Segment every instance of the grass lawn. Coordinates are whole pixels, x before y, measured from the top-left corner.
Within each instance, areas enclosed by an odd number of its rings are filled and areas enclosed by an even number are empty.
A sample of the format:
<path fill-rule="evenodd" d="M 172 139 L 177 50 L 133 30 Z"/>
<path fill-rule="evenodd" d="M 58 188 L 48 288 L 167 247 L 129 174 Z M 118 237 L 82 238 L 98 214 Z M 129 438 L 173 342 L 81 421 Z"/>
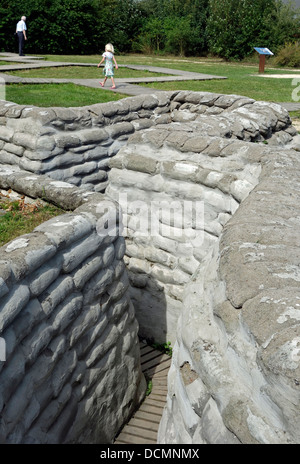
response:
<path fill-rule="evenodd" d="M 65 211 L 50 204 L 42 204 L 38 201 L 28 204 L 21 198 L 18 200 L 12 201 L 2 195 L 0 197 L 0 209 L 3 214 L 0 215 L 0 247 L 19 236 L 25 234 L 32 232 L 38 225 L 46 221 L 52 217 L 65 213 Z"/>
<path fill-rule="evenodd" d="M 9 71 L 5 72 L 8 74 L 26 78 L 28 77 L 33 78 L 69 78 L 74 79 L 78 78 L 83 79 L 103 79 L 103 68 L 97 68 L 97 65 L 91 66 L 81 66 L 71 65 L 73 66 L 51 67 L 23 70 Z M 165 75 L 161 73 L 154 73 L 147 71 L 136 70 L 120 67 L 115 72 L 115 78 L 142 77 L 155 77 Z"/>
<path fill-rule="evenodd" d="M 229 63 L 219 59 L 166 57 L 139 55 L 129 55 L 117 57 L 118 64 L 129 65 L 143 65 L 163 67 L 227 77 L 227 79 L 220 79 L 205 81 L 183 81 L 140 84 L 153 89 L 203 91 L 227 94 L 235 94 L 244 95 L 259 100 L 282 102 L 292 102 L 292 93 L 294 89 L 292 82 L 296 70 L 274 67 L 271 60 L 266 63 L 265 75 L 276 73 L 291 73 L 291 79 L 275 79 L 258 76 L 258 59 L 247 63 Z M 32 105 L 40 107 L 60 106 L 65 107 L 78 107 L 119 100 L 127 96 L 113 91 L 81 86 L 70 83 L 60 84 L 10 84 L 5 86 L 6 100 L 25 105 Z M 31 232 L 36 226 L 54 216 L 65 212 L 51 205 L 26 205 L 21 201 L 8 203 L 0 197 L 0 212 L 4 210 L 0 216 L 0 246 L 20 235 Z M 52 61 L 80 63 L 95 63 L 95 66 L 71 66 L 42 68 L 25 71 L 17 71 L 11 74 L 25 77 L 58 78 L 81 78 L 102 79 L 102 71 L 96 67 L 101 57 L 97 56 L 48 56 L 44 57 L 46 61 Z M 150 73 L 146 71 L 138 71 L 120 67 L 115 74 L 116 82 L 118 86 L 118 77 L 142 77 L 159 76 L 161 73 Z M 300 111 L 291 113 L 291 117 L 299 120 Z"/>
<path fill-rule="evenodd" d="M 197 62 L 188 60 L 186 63 L 177 61 L 175 67 L 172 62 L 164 63 L 164 66 L 196 72 L 223 76 L 228 78 L 225 80 L 189 81 L 147 84 L 142 84 L 146 87 L 157 88 L 164 90 L 182 90 L 203 91 L 230 94 L 235 94 L 247 96 L 256 100 L 261 100 L 279 102 L 288 102 L 292 101 L 292 92 L 294 89 L 292 82 L 295 72 L 289 69 L 279 69 L 266 66 L 264 75 L 279 73 L 291 73 L 291 79 L 287 79 L 260 77 L 258 73 L 258 64 L 253 64 L 218 62 Z"/>
<path fill-rule="evenodd" d="M 273 102 L 292 102 L 291 95 L 294 87 L 292 87 L 290 79 L 265 79 L 257 77 L 249 78 L 246 76 L 240 76 L 239 80 L 235 79 L 222 80 L 198 81 L 186 82 L 188 81 L 147 84 L 143 84 L 144 87 L 150 87 L 154 89 L 169 90 L 185 90 L 211 92 L 226 94 L 233 94 L 246 96 L 257 100 L 261 100 Z"/>
<path fill-rule="evenodd" d="M 91 105 L 97 103 L 103 103 L 111 101 L 116 101 L 126 97 L 126 95 L 122 95 L 108 90 L 96 89 L 81 86 L 70 83 L 71 84 L 12 84 L 6 86 L 6 100 L 17 103 L 21 105 L 31 105 L 39 107 L 52 107 L 56 106 L 63 107 L 75 107 Z"/>
<path fill-rule="evenodd" d="M 154 89 L 169 90 L 184 90 L 213 92 L 227 94 L 235 94 L 247 96 L 256 100 L 261 100 L 279 102 L 292 102 L 292 93 L 294 89 L 292 81 L 297 70 L 275 67 L 271 58 L 266 60 L 265 75 L 279 73 L 291 73 L 291 79 L 260 77 L 258 73 L 258 56 L 254 55 L 252 60 L 245 62 L 228 62 L 215 58 L 204 58 L 198 57 L 184 58 L 169 56 L 152 56 L 133 54 L 117 56 L 118 64 L 129 65 L 149 65 L 189 71 L 228 77 L 226 79 L 203 81 L 182 81 L 153 83 L 140 85 Z M 26 85 L 26 89 L 24 93 L 24 86 L 12 84 L 6 86 L 6 99 L 21 104 L 26 104 L 40 106 L 83 106 L 98 103 L 117 100 L 126 96 L 112 92 L 67 84 Z M 101 55 L 83 56 L 68 56 L 46 55 L 44 60 L 49 61 L 79 63 L 95 63 L 95 67 L 81 66 L 71 66 L 65 67 L 37 69 L 30 71 L 14 72 L 18 75 L 33 77 L 73 78 L 102 78 L 102 72 L 96 66 L 100 59 Z M 137 71 L 124 68 L 120 68 L 115 72 L 116 84 L 118 84 L 118 77 L 148 77 L 153 74 L 146 71 Z"/>
<path fill-rule="evenodd" d="M 1 60 L 0 61 L 0 66 L 4 66 L 5 64 L 5 66 L 14 64 L 14 62 L 7 61 Z"/>

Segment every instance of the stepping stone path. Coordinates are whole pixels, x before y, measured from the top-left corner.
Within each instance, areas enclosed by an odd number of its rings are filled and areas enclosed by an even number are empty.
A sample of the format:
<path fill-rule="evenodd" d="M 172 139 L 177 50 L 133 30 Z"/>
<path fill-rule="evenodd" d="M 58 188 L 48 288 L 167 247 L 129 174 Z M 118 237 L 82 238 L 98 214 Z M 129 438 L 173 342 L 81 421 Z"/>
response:
<path fill-rule="evenodd" d="M 4 73 L 7 71 L 45 67 L 56 67 L 77 65 L 84 66 L 97 66 L 97 63 L 83 63 L 65 62 L 43 61 L 43 57 L 33 56 L 29 56 L 21 57 L 14 53 L 2 52 L 0 55 L 0 79 L 4 79 L 5 83 L 25 83 L 29 84 L 50 83 L 72 83 L 89 87 L 109 90 L 109 86 L 102 88 L 99 83 L 99 79 L 70 79 L 38 78 L 26 78 L 15 76 L 11 76 Z M 119 67 L 126 67 L 130 69 L 143 70 L 152 72 L 165 73 L 165 77 L 124 78 L 116 79 L 117 88 L 110 91 L 132 96 L 153 93 L 153 89 L 136 84 L 156 82 L 195 80 L 228 79 L 226 77 L 201 73 L 196 73 L 173 69 L 159 67 L 138 65 L 119 65 Z M 284 107 L 289 111 L 295 111 L 300 110 L 300 103 L 296 102 L 280 102 L 280 105 Z M 1 60 L 13 63 L 10 65 L 1 65 Z M 160 90 L 155 89 L 156 92 Z"/>
<path fill-rule="evenodd" d="M 0 53 L 0 78 L 4 79 L 5 83 L 25 83 L 29 84 L 50 83 L 72 83 L 89 87 L 102 89 L 99 83 L 99 79 L 71 79 L 39 78 L 26 78 L 15 76 L 11 76 L 4 73 L 10 71 L 34 69 L 44 67 L 79 66 L 91 66 L 96 67 L 97 63 L 83 63 L 65 62 L 45 61 L 41 58 L 32 56 L 20 57 L 15 53 Z M 185 71 L 160 67 L 139 65 L 119 65 L 119 67 L 123 67 L 135 70 L 143 70 L 156 73 L 165 74 L 167 76 L 134 78 L 116 78 L 116 84 L 117 86 L 115 92 L 131 96 L 143 94 L 149 94 L 153 93 L 153 89 L 144 87 L 136 84 L 156 82 L 195 80 L 226 79 L 225 77 L 207 74 L 189 72 Z M 6 64 L 1 67 L 1 59 L 6 62 L 12 62 L 11 66 Z M 109 91 L 109 85 L 103 89 Z M 99 72 L 99 78 L 101 77 Z"/>

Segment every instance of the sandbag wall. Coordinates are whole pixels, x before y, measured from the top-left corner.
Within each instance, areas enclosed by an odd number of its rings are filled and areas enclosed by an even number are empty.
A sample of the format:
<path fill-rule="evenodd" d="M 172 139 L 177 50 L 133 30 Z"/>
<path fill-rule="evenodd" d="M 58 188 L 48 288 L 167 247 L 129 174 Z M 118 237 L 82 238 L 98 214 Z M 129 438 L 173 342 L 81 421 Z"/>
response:
<path fill-rule="evenodd" d="M 172 93 L 161 92 L 156 96 L 151 95 L 124 99 L 119 101 L 79 108 L 41 108 L 18 105 L 12 102 L 0 101 L 0 164 L 6 164 L 16 166 L 23 170 L 40 174 L 45 174 L 56 180 L 69 182 L 86 190 L 104 192 L 108 182 L 107 178 L 110 158 L 115 155 L 126 142 L 129 135 L 136 131 L 170 119 L 170 98 Z"/>
<path fill-rule="evenodd" d="M 219 240 L 207 253 L 200 267 L 185 288 L 183 298 L 183 307 L 177 326 L 177 339 L 173 349 L 172 364 L 169 372 L 167 406 L 163 414 L 158 435 L 158 443 L 216 444 L 300 444 L 300 355 L 299 239 L 300 235 L 299 178 L 300 161 L 299 150 L 275 149 L 261 149 L 262 169 L 258 183 L 224 227 Z"/>
<path fill-rule="evenodd" d="M 128 295 L 128 278 L 123 259 L 125 248 L 124 239 L 118 235 L 118 207 L 99 193 L 86 194 L 81 190 L 69 184 L 53 181 L 46 177 L 2 168 L 0 174 L 0 188 L 22 189 L 24 194 L 42 194 L 69 210 L 76 204 L 77 209 L 52 219 L 37 227 L 32 233 L 21 236 L 0 248 L 0 336 L 5 345 L 5 358 L 0 361 L 0 442 L 12 444 L 27 443 L 111 443 L 121 427 L 128 419 L 143 397 L 145 390 L 145 381 L 141 372 L 137 324 L 133 307 Z M 108 209 L 115 217 L 116 230 L 109 234 L 104 228 Z"/>
<path fill-rule="evenodd" d="M 196 121 L 209 136 L 221 132 L 223 136 L 252 141 L 261 141 L 268 138 L 269 143 L 284 144 L 291 140 L 294 132 L 277 104 L 270 110 L 269 105 L 262 102 L 257 112 L 257 104 L 253 99 L 234 95 L 226 95 L 204 92 L 175 92 L 157 92 L 152 94 L 126 98 L 119 101 L 76 108 L 41 108 L 18 105 L 12 102 L 0 100 L 0 164 L 16 166 L 25 171 L 38 174 L 44 174 L 58 181 L 65 181 L 89 191 L 104 192 L 109 182 L 108 177 L 110 161 L 126 143 L 128 139 L 133 133 L 155 126 L 172 122 L 182 123 Z"/>
<path fill-rule="evenodd" d="M 1 104 L 0 149 L 0 163 L 24 170 L 14 174 L 14 189 L 28 180 L 33 190 L 35 173 L 44 173 L 56 180 L 51 183 L 62 201 L 65 195 L 63 179 L 86 190 L 85 202 L 92 190 L 101 192 L 106 188 L 106 194 L 122 206 L 126 227 L 126 262 L 131 284 L 130 293 L 143 336 L 164 342 L 170 340 L 176 343 L 174 361 L 170 377 L 168 404 L 159 435 L 160 443 L 216 442 L 214 423 L 208 421 L 210 410 L 217 405 L 213 402 L 215 385 L 210 385 L 208 394 L 203 388 L 206 408 L 204 416 L 199 412 L 200 419 L 190 414 L 202 398 L 189 397 L 181 383 L 193 384 L 192 395 L 203 380 L 195 383 L 201 370 L 194 359 L 193 346 L 182 340 L 182 317 L 197 311 L 198 303 L 210 300 L 210 287 L 204 283 L 192 294 L 192 283 L 202 268 L 206 274 L 205 262 L 213 261 L 211 254 L 217 247 L 224 228 L 260 180 L 263 157 L 279 155 L 258 142 L 284 147 L 296 134 L 287 112 L 279 105 L 255 101 L 244 97 L 190 92 L 159 93 L 155 96 L 134 97 L 120 102 L 80 109 L 40 109 L 23 107 L 10 103 Z M 41 390 L 37 399 L 31 395 L 31 378 L 20 391 L 31 402 L 20 428 L 30 425 L 23 436 L 17 427 L 1 431 L 9 442 L 32 442 L 35 435 L 40 440 L 76 441 L 82 432 L 69 427 L 73 419 L 67 411 L 73 411 L 77 418 L 76 406 L 66 409 L 64 405 L 63 389 L 51 395 L 51 409 L 62 412 L 50 424 L 41 423 L 42 436 L 34 426 L 38 423 L 39 411 L 47 406 Z M 81 258 L 72 252 L 76 249 L 86 261 L 86 243 L 97 238 L 92 230 L 70 254 L 59 232 L 65 227 L 58 223 L 56 229 L 63 252 L 63 265 L 58 259 L 58 267 L 63 277 L 66 272 L 63 266 L 70 267 L 71 279 Z M 81 421 L 87 430 L 97 431 L 93 410 L 95 403 L 106 418 L 105 393 L 116 392 L 106 380 L 96 390 L 100 397 L 89 396 L 84 408 L 90 412 L 90 419 Z M 174 232 L 173 236 L 149 234 L 138 222 L 143 207 L 152 214 L 151 204 L 159 206 L 158 226 Z M 185 203 L 193 206 L 198 201 L 204 205 L 204 221 L 196 229 L 193 216 L 185 216 L 189 228 L 181 221 Z M 8 333 L 8 354 L 19 369 L 14 369 L 23 379 L 24 367 L 31 366 L 30 362 L 14 356 L 17 336 Z M 29 274 L 22 285 L 25 300 L 39 280 L 35 274 Z M 53 343 L 43 354 L 48 362 L 59 357 L 62 345 Z M 74 370 L 69 382 L 76 392 L 84 392 L 80 382 L 84 375 Z M 9 267 L 2 288 L 12 291 L 16 270 L 12 273 Z M 38 351 L 48 339 L 48 330 L 53 330 L 51 315 L 42 339 L 34 345 Z M 132 335 L 125 335 L 123 352 L 117 343 L 110 371 L 120 349 L 128 363 L 126 347 Z M 211 320 L 204 321 L 198 316 L 190 320 L 196 333 L 206 322 L 209 329 Z M 11 320 L 22 315 L 9 310 L 5 328 L 9 329 Z M 223 417 L 223 411 L 217 411 L 213 418 L 220 418 L 219 423 L 232 430 Z M 200 233 L 201 240 L 191 245 L 189 241 L 195 231 Z M 47 183 L 38 195 L 43 197 L 44 191 L 52 197 L 51 188 Z M 211 341 L 204 340 L 203 354 L 211 351 Z M 97 435 L 98 442 L 110 440 L 114 431 L 104 438 L 99 431 Z M 31 264 L 37 257 L 35 247 L 27 258 Z M 112 340 L 114 346 L 116 333 L 114 328 L 105 340 Z M 140 375 L 136 370 L 136 398 L 140 396 L 138 387 Z M 110 289 L 99 296 L 110 302 Z M 16 380 L 14 404 L 20 397 Z M 92 362 L 89 380 L 97 375 Z M 209 374 L 214 379 L 213 364 L 208 362 Z M 20 241 L 18 245 L 23 252 L 27 242 Z M 44 294 L 32 294 L 44 303 Z M 71 405 L 75 394 L 73 388 L 68 400 Z M 101 288 L 101 269 L 96 278 Z M 14 422 L 7 411 L 7 424 Z M 102 165 L 105 172 L 104 178 L 99 178 Z M 62 317 L 63 325 L 69 320 L 67 315 Z M 249 438 L 239 437 L 238 441 L 247 442 Z M 210 434 L 202 437 L 204 427 Z M 118 402 L 110 395 L 111 405 Z M 93 267 L 86 267 L 85 272 L 92 272 Z M 118 410 L 128 408 L 122 403 Z M 172 433 L 179 423 L 178 433 Z M 114 246 L 121 241 L 111 240 Z M 78 355 L 78 366 L 83 359 Z M 270 164 L 266 163 L 265 176 Z M 1 407 L 4 412 L 5 396 Z M 240 410 L 230 403 L 231 409 Z M 71 201 L 78 202 L 74 194 Z M 78 231 L 76 220 L 73 229 Z M 217 284 L 222 284 L 217 274 Z M 120 370 L 125 368 L 120 360 Z M 79 327 L 85 327 L 81 319 Z M 194 336 L 190 341 L 198 343 Z M 93 290 L 98 288 L 95 280 Z M 185 295 L 190 292 L 190 301 Z"/>
<path fill-rule="evenodd" d="M 131 293 L 142 332 L 161 337 L 162 342 L 171 340 L 173 348 L 172 364 L 168 376 L 168 396 L 158 435 L 158 444 L 299 444 L 300 367 L 299 280 L 299 137 L 295 128 L 291 125 L 287 111 L 275 104 L 225 96 L 221 97 L 181 92 L 173 100 L 172 123 L 155 127 L 132 135 L 127 143 L 112 160 L 107 195 L 121 202 L 126 228 L 126 262 L 132 284 Z M 203 220 L 198 222 L 195 212 L 203 207 Z"/>
<path fill-rule="evenodd" d="M 146 338 L 174 343 L 177 336 L 177 322 L 183 307 L 183 295 L 186 287 L 213 245 L 218 241 L 225 224 L 235 214 L 241 203 L 258 182 L 261 170 L 261 158 L 266 150 L 292 140 L 296 130 L 291 125 L 288 112 L 278 105 L 251 100 L 245 97 L 191 92 L 179 92 L 172 100 L 171 123 L 157 125 L 135 133 L 112 159 L 110 164 L 109 183 L 105 192 L 122 206 L 126 252 L 125 261 L 128 269 L 131 285 L 130 292 L 140 326 L 140 334 Z"/>

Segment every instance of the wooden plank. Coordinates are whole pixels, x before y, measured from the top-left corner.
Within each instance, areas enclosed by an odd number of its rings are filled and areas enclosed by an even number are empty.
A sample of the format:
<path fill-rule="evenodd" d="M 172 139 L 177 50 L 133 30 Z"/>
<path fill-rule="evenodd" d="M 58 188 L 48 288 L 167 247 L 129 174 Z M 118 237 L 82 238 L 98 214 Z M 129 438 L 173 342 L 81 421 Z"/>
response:
<path fill-rule="evenodd" d="M 150 395 L 154 399 L 158 401 L 160 401 L 165 404 L 167 401 L 167 391 L 161 392 L 154 389 L 153 389 Z"/>
<path fill-rule="evenodd" d="M 126 425 L 122 432 L 123 435 L 123 433 L 132 435 L 134 437 L 145 438 L 147 439 L 156 441 L 157 439 L 157 431 L 153 431 L 148 429 L 140 428 L 129 424 L 127 425 Z"/>
<path fill-rule="evenodd" d="M 168 392 L 167 381 L 167 377 L 165 376 L 163 377 L 158 377 L 160 378 L 153 377 L 151 378 L 152 384 L 152 389 L 151 391 L 156 394 L 158 394 L 162 396 L 166 396 Z"/>
<path fill-rule="evenodd" d="M 160 387 L 165 388 L 167 388 L 168 382 L 168 374 L 169 370 L 168 369 L 167 373 L 163 374 L 155 375 L 151 378 L 153 386 L 161 384 L 160 385 Z"/>
<path fill-rule="evenodd" d="M 147 349 L 155 349 L 150 345 L 142 343 L 140 343 L 140 350 Z"/>
<path fill-rule="evenodd" d="M 157 434 L 163 411 L 165 407 L 168 393 L 167 378 L 172 359 L 167 355 L 140 341 L 141 367 L 145 375 L 152 379 L 152 391 L 145 399 L 128 423 L 121 432 L 114 442 L 116 444 L 157 444 Z"/>
<path fill-rule="evenodd" d="M 161 379 L 152 378 L 153 385 L 152 386 L 152 390 L 153 392 L 157 390 L 155 389 L 164 389 L 164 394 L 167 394 L 168 392 L 168 390 L 166 386 L 166 379 L 159 378 Z"/>
<path fill-rule="evenodd" d="M 163 396 L 167 395 L 168 391 L 168 389 L 166 379 L 157 379 L 155 378 L 156 377 L 152 378 L 152 393 L 162 396 Z M 164 380 L 164 382 L 162 381 Z"/>
<path fill-rule="evenodd" d="M 155 368 L 151 369 L 150 369 L 143 372 L 145 376 L 151 379 L 152 381 L 155 380 L 155 382 L 160 382 L 164 384 L 165 386 L 167 379 L 168 373 L 168 369 L 166 372 L 162 371 L 157 372 L 155 369 Z"/>
<path fill-rule="evenodd" d="M 141 411 L 140 409 L 135 413 L 134 417 L 137 418 L 151 422 L 153 422 L 159 424 L 161 419 L 161 417 L 160 415 L 149 413 L 151 412 Z"/>
<path fill-rule="evenodd" d="M 166 403 L 167 399 L 168 392 L 167 390 L 163 391 L 159 391 L 154 388 L 153 387 L 151 394 L 154 398 L 155 399 L 157 399 L 165 403 Z"/>
<path fill-rule="evenodd" d="M 123 443 L 130 444 L 154 444 L 157 443 L 150 439 L 140 437 L 136 437 L 126 433 L 121 433 L 120 436 L 120 441 L 121 439 Z M 118 438 L 117 441 L 114 443 L 118 443 Z"/>
<path fill-rule="evenodd" d="M 153 351 L 153 348 L 147 345 L 143 345 L 145 346 L 140 346 L 140 350 L 141 356 L 143 356 L 148 353 Z"/>
<path fill-rule="evenodd" d="M 154 360 L 155 360 L 156 363 L 158 363 L 161 361 L 161 357 L 163 356 L 161 352 L 154 351 L 150 351 L 152 352 L 149 352 L 144 355 L 144 353 L 141 357 L 141 361 L 142 367 L 143 369 L 143 363 L 144 365 L 147 361 Z"/>
<path fill-rule="evenodd" d="M 130 425 L 131 425 L 142 428 L 148 430 L 156 431 L 157 433 L 158 428 L 158 424 L 156 423 L 151 422 L 138 417 L 133 417 L 130 421 Z"/>
<path fill-rule="evenodd" d="M 165 401 L 163 400 L 161 401 L 154 398 L 153 398 L 151 394 L 145 401 L 146 404 L 149 405 L 155 406 L 161 408 L 163 408 L 165 404 Z"/>
<path fill-rule="evenodd" d="M 155 366 L 150 366 L 147 368 L 143 367 L 143 372 L 150 376 L 153 376 L 157 374 L 160 374 L 160 376 L 165 375 L 167 378 L 168 373 L 171 363 L 169 360 L 165 360 L 159 364 Z"/>
<path fill-rule="evenodd" d="M 154 414 L 160 415 L 161 416 L 165 405 L 159 405 L 152 403 L 154 402 L 147 401 L 142 404 L 140 408 L 141 411 L 148 411 Z"/>
<path fill-rule="evenodd" d="M 171 359 L 169 356 L 162 354 L 161 357 L 150 360 L 142 365 L 142 367 L 143 371 L 149 368 L 152 368 L 154 364 L 155 365 L 159 366 L 159 365 L 167 363 L 171 364 L 170 359 Z"/>
<path fill-rule="evenodd" d="M 166 402 L 166 396 L 164 395 L 158 394 L 151 392 L 151 393 L 148 398 L 150 399 L 148 400 L 154 401 L 160 404 L 164 405 Z"/>
<path fill-rule="evenodd" d="M 159 407 L 151 405 L 152 404 L 148 404 L 145 402 L 140 406 L 139 411 L 150 413 L 158 416 L 160 420 L 161 414 L 162 416 L 163 407 Z"/>
<path fill-rule="evenodd" d="M 158 379 L 158 381 L 153 382 L 152 388 L 152 392 L 153 394 L 157 394 L 166 399 L 168 393 L 168 389 L 162 379 Z"/>

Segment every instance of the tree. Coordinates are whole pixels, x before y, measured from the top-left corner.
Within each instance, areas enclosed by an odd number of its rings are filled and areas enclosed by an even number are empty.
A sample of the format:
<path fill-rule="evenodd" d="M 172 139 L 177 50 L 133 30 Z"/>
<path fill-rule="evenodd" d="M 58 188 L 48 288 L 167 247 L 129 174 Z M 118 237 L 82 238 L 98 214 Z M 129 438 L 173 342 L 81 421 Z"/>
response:
<path fill-rule="evenodd" d="M 86 0 L 27 0 L 24 8 L 24 3 L 19 0 L 11 0 L 1 5 L 1 17 L 6 19 L 1 21 L 0 28 L 0 46 L 2 50 L 9 51 L 14 51 L 15 47 L 15 43 L 12 39 L 15 28 L 17 22 L 23 14 L 27 17 L 28 39 L 26 43 L 26 51 L 33 53 L 77 53 L 82 54 L 91 52 L 95 47 L 95 34 L 97 27 L 97 20 L 95 13 L 93 2 Z"/>
<path fill-rule="evenodd" d="M 192 36 L 191 19 L 189 16 L 183 17 L 177 17 L 167 17 L 164 24 L 164 27 L 166 35 L 166 41 L 165 48 L 167 52 L 183 56 L 188 53 L 189 47 L 191 40 Z"/>
<path fill-rule="evenodd" d="M 26 53 L 79 54 L 102 53 L 106 43 L 112 42 L 117 52 L 143 51 L 147 53 L 171 53 L 183 55 L 202 55 L 210 52 L 226 59 L 241 59 L 253 53 L 253 46 L 267 46 L 275 53 L 286 42 L 292 42 L 299 30 L 299 13 L 279 0 L 24 0 L 1 0 L 0 13 L 0 51 L 17 51 L 17 41 L 14 36 L 16 24 L 22 15 L 27 15 L 28 37 L 26 44 Z"/>
<path fill-rule="evenodd" d="M 205 53 L 207 48 L 205 31 L 207 18 L 208 0 L 141 0 L 139 5 L 144 15 L 145 19 L 139 38 L 141 49 L 145 51 L 159 52 L 164 51 L 183 55 L 198 54 Z"/>
<path fill-rule="evenodd" d="M 283 43 L 291 37 L 299 27 L 299 23 L 297 18 L 289 5 L 283 5 L 282 0 L 209 0 L 207 28 L 206 30 L 208 42 L 209 51 L 219 56 L 226 58 L 241 59 L 253 53 L 253 46 L 263 47 L 267 47 L 276 51 L 279 45 Z"/>
<path fill-rule="evenodd" d="M 161 18 L 153 17 L 148 20 L 142 30 L 141 34 L 139 38 L 140 50 L 148 53 L 159 52 L 164 49 L 166 38 L 164 27 L 164 22 Z"/>
<path fill-rule="evenodd" d="M 143 22 L 143 16 L 140 8 L 136 0 L 111 0 L 104 2 L 100 0 L 101 8 L 105 7 L 102 13 L 100 8 L 100 14 L 106 25 L 105 29 L 106 33 L 104 36 L 104 44 L 111 41 L 119 52 L 127 52 L 131 51 L 132 45 L 133 42 L 138 35 Z"/>

